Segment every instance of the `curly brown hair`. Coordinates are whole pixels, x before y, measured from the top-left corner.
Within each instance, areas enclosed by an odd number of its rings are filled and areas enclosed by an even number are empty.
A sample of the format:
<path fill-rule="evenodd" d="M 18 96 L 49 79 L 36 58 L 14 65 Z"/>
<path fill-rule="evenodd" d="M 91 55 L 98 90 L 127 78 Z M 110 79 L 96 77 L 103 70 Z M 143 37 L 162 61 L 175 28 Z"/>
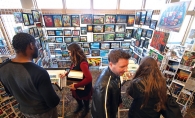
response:
<path fill-rule="evenodd" d="M 142 78 L 141 79 L 141 83 L 143 84 L 144 88 L 144 100 L 142 105 L 141 108 L 147 104 L 149 98 L 152 93 L 157 93 L 157 98 L 158 96 L 159 101 L 156 105 L 156 109 L 154 109 L 158 112 L 162 109 L 166 109 L 165 104 L 167 97 L 167 90 L 166 81 L 158 67 L 157 63 L 154 58 L 148 56 L 144 58 L 141 61 L 140 65 L 133 78 L 134 79 Z"/>
<path fill-rule="evenodd" d="M 85 60 L 87 60 L 86 56 L 81 48 L 77 43 L 73 42 L 74 43 L 69 44 L 67 48 L 71 53 L 71 54 L 70 58 L 73 64 L 76 65 L 81 62 Z"/>

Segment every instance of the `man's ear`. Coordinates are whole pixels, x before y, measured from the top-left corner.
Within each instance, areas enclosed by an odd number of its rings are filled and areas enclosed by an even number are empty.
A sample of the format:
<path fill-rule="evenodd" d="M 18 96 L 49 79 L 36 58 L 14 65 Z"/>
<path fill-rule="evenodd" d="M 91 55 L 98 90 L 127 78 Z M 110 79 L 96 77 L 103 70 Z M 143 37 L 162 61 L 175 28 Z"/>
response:
<path fill-rule="evenodd" d="M 109 62 L 109 66 L 112 67 L 113 63 L 111 62 Z"/>
<path fill-rule="evenodd" d="M 30 49 L 34 49 L 34 48 L 32 41 L 29 45 Z"/>

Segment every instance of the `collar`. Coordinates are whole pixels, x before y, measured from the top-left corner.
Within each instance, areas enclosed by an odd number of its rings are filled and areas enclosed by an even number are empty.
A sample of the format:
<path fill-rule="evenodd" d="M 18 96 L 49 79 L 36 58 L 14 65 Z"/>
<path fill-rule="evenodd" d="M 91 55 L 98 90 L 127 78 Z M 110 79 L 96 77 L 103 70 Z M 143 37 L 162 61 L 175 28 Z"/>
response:
<path fill-rule="evenodd" d="M 120 76 L 119 76 L 112 72 L 110 68 L 109 67 L 108 65 L 108 69 L 111 74 L 111 76 L 120 80 Z"/>

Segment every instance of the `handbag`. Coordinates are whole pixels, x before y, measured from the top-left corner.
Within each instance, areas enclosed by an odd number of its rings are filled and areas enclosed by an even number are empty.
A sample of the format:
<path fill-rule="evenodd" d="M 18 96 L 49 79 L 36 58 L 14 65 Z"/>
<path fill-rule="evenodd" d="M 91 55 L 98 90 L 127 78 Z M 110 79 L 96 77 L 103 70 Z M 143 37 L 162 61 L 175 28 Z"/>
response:
<path fill-rule="evenodd" d="M 167 86 L 167 88 L 169 91 L 170 95 L 167 96 L 166 106 L 166 110 L 161 110 L 161 114 L 162 114 L 164 118 L 183 118 L 179 105 L 176 101 L 174 97 L 173 97 L 171 92 L 169 88 Z"/>

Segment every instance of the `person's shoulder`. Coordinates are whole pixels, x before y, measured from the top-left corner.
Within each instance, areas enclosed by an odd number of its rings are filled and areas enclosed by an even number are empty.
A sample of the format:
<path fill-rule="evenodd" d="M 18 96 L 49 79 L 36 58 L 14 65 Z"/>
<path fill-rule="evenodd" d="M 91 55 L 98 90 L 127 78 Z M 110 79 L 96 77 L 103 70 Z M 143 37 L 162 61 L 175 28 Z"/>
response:
<path fill-rule="evenodd" d="M 12 61 L 8 58 L 9 59 L 4 60 L 3 63 L 0 64 L 0 68 L 4 66 L 10 62 Z"/>

